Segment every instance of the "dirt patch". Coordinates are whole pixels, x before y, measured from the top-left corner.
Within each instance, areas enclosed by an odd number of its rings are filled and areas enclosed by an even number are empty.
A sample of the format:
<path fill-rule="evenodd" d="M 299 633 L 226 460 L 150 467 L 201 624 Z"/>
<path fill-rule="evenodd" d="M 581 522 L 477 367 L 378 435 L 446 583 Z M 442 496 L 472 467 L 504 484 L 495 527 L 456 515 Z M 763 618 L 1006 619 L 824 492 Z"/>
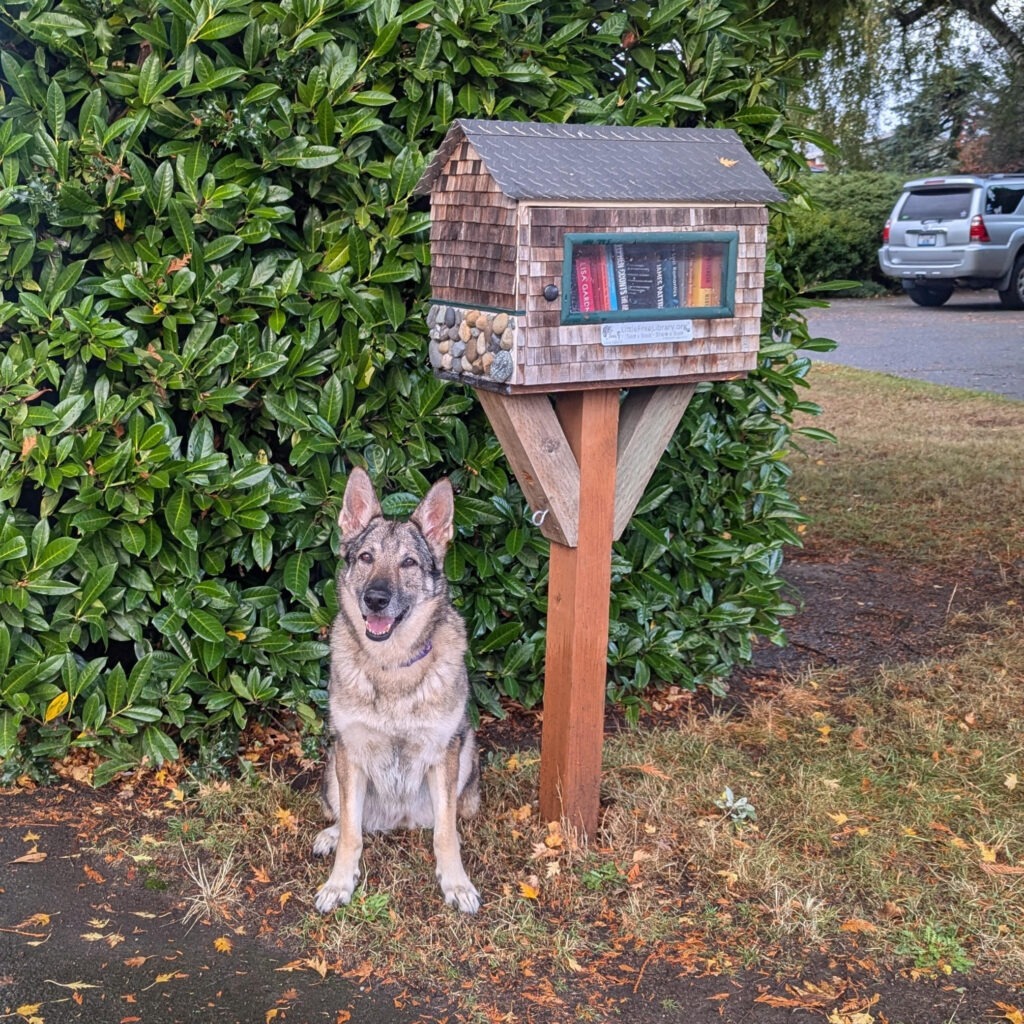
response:
<path fill-rule="evenodd" d="M 903 662 L 935 656 L 956 639 L 958 616 L 976 613 L 987 605 L 1001 605 L 1021 597 L 1023 586 L 1006 578 L 996 567 L 976 567 L 951 573 L 900 564 L 871 553 L 846 553 L 836 558 L 811 549 L 789 554 L 781 575 L 787 581 L 786 596 L 798 606 L 799 612 L 786 623 L 788 646 L 781 648 L 762 644 L 755 659 L 753 672 L 799 672 L 813 667 L 845 665 L 864 673 L 888 662 Z M 740 685 L 751 670 L 745 668 L 732 683 Z"/>

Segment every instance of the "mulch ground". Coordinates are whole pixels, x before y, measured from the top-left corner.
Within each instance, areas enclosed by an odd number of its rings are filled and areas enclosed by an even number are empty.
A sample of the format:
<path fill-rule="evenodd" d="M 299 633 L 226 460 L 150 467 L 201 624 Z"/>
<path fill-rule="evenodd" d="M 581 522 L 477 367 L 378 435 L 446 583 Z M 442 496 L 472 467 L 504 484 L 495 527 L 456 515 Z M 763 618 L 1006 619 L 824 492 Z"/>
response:
<path fill-rule="evenodd" d="M 684 1021 L 691 1024 L 825 1020 L 833 1024 L 975 1024 L 1000 1019 L 1024 1024 L 1016 981 L 981 972 L 940 978 L 881 967 L 858 949 L 854 935 L 845 949 L 800 950 L 800 976 L 787 974 L 787 952 L 753 963 L 741 951 L 711 956 L 699 937 L 682 934 L 651 947 L 619 936 L 604 964 L 582 978 L 523 978 L 515 990 L 496 991 L 490 1006 L 465 1007 L 455 993 L 393 984 L 357 970 L 342 978 L 327 968 L 294 970 L 307 951 L 283 948 L 273 931 L 261 937 L 227 936 L 227 947 L 204 926 L 182 927 L 183 906 L 173 889 L 152 888 L 144 859 L 97 854 L 161 828 L 163 795 L 144 788 L 96 791 L 67 782 L 54 788 L 10 790 L 2 796 L 0 839 L 0 1017 L 33 1024 L 57 1024 L 81 1020 L 155 1024 L 182 1021 L 359 1021 L 388 1022 L 490 1020 L 547 1023 L 575 1020 Z M 951 639 L 950 622 L 957 613 L 1021 598 L 1021 588 L 996 574 L 979 571 L 960 577 L 894 565 L 878 556 L 846 554 L 838 558 L 810 549 L 788 561 L 784 574 L 803 610 L 789 623 L 787 648 L 764 647 L 752 665 L 736 673 L 726 698 L 698 697 L 709 708 L 725 706 L 740 714 L 752 699 L 763 699 L 793 673 L 840 664 L 867 672 L 883 663 L 933 656 Z M 482 745 L 507 749 L 535 747 L 539 730 L 535 714 L 520 711 L 481 728 Z M 665 724 L 679 707 L 666 701 L 644 715 L 642 723 Z M 610 731 L 624 724 L 613 711 L 607 720 Z"/>

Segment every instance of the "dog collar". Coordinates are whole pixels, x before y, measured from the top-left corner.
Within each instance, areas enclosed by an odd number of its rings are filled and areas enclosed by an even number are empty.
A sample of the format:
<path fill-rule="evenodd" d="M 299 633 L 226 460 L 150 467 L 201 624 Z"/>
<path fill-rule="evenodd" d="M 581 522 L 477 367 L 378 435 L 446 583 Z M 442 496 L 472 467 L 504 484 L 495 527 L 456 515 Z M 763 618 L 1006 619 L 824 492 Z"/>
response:
<path fill-rule="evenodd" d="M 401 668 L 410 667 L 430 654 L 432 650 L 432 643 L 429 639 L 423 648 L 413 657 L 399 666 Z"/>

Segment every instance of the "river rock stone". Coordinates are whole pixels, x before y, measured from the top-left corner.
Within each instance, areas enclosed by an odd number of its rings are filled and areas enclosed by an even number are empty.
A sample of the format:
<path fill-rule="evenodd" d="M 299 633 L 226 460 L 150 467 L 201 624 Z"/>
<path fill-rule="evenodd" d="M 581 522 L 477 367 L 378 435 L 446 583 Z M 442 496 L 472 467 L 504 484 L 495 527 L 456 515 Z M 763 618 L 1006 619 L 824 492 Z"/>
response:
<path fill-rule="evenodd" d="M 490 369 L 490 377 L 494 380 L 500 382 L 506 382 L 512 378 L 514 370 L 514 363 L 511 354 L 504 350 L 496 353 Z"/>

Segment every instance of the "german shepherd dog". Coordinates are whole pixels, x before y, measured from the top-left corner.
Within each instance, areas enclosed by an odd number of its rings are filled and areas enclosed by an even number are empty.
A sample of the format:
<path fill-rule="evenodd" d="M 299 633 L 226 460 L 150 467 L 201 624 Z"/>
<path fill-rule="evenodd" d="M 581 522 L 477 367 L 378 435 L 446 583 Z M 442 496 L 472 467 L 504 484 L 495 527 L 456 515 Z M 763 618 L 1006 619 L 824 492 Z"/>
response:
<path fill-rule="evenodd" d="M 324 913 L 350 901 L 359 879 L 363 832 L 388 831 L 395 828 L 432 828 L 437 877 L 447 903 L 466 913 L 477 912 L 481 898 L 463 868 L 456 816 L 471 817 L 479 808 L 479 777 L 475 738 L 467 716 L 466 630 L 463 621 L 451 603 L 443 567 L 445 552 L 453 534 L 454 499 L 450 482 L 442 479 L 431 488 L 407 522 L 385 519 L 368 473 L 356 467 L 349 477 L 339 518 L 343 561 L 337 579 L 339 613 L 331 628 L 328 696 L 330 741 L 321 796 L 328 820 L 336 822 L 317 834 L 312 851 L 319 856 L 335 853 L 331 875 L 315 896 L 315 906 Z"/>

